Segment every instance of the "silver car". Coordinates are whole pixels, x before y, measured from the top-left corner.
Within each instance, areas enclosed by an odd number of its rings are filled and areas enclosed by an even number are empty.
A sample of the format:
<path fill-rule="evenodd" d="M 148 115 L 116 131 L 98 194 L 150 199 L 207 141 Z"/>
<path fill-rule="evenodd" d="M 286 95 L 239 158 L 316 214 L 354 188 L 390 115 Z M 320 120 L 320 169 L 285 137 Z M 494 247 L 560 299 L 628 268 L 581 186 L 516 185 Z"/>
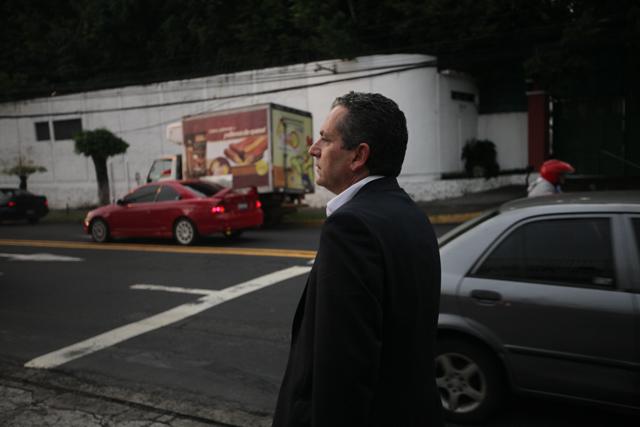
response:
<path fill-rule="evenodd" d="M 437 380 L 444 408 L 449 419 L 459 422 L 479 422 L 497 409 L 508 391 L 526 392 L 630 408 L 640 408 L 640 191 L 564 194 L 513 201 L 456 228 L 440 239 L 442 266 L 442 291 L 438 333 Z"/>

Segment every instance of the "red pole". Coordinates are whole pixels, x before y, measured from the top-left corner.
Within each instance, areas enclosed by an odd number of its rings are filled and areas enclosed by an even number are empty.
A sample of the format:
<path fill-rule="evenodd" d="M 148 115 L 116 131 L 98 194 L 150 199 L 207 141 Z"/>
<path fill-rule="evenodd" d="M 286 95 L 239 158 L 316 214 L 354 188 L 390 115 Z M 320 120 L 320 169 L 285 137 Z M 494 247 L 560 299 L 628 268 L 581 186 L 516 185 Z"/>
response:
<path fill-rule="evenodd" d="M 548 98 L 546 92 L 542 91 L 527 92 L 528 100 L 528 161 L 531 166 L 538 170 L 547 157 L 549 152 L 549 121 Z"/>

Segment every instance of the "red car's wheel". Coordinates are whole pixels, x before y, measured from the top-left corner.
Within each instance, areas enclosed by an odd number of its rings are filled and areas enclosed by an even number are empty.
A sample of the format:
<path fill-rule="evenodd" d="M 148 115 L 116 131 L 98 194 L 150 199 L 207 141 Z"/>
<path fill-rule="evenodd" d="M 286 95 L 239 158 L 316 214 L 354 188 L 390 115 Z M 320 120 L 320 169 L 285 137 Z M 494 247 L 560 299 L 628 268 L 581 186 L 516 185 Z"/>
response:
<path fill-rule="evenodd" d="M 197 231 L 193 223 L 189 219 L 185 218 L 179 218 L 174 225 L 174 238 L 177 243 L 181 245 L 191 245 L 196 241 L 198 236 Z"/>
<path fill-rule="evenodd" d="M 91 221 L 90 232 L 91 236 L 94 241 L 98 243 L 102 243 L 107 242 L 110 238 L 109 228 L 107 224 L 104 220 L 98 218 Z"/>

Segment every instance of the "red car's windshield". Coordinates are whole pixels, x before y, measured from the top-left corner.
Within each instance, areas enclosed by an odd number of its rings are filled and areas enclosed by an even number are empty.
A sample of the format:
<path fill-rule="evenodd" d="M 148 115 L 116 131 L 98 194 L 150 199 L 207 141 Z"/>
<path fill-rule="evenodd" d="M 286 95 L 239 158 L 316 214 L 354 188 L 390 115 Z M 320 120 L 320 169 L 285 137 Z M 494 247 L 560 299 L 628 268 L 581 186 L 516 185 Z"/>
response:
<path fill-rule="evenodd" d="M 197 182 L 190 182 L 188 183 L 183 183 L 182 185 L 193 193 L 199 197 L 209 197 L 214 195 L 220 191 L 225 187 L 211 183 Z"/>

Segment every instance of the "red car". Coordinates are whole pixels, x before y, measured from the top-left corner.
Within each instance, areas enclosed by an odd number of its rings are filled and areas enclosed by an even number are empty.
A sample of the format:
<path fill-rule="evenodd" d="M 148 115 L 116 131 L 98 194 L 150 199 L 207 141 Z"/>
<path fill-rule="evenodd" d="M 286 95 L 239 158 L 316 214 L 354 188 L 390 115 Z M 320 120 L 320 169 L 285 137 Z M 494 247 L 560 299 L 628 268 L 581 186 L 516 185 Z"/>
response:
<path fill-rule="evenodd" d="M 194 180 L 176 181 L 172 180 L 147 184 L 137 188 L 115 204 L 101 207 L 89 212 L 83 223 L 84 230 L 97 242 L 105 242 L 111 238 L 126 237 L 173 237 L 178 244 L 185 245 L 193 244 L 199 236 L 206 236 L 220 231 L 227 237 L 238 236 L 243 230 L 258 227 L 263 224 L 263 214 L 256 190 L 241 191 L 223 187 L 213 183 Z"/>

